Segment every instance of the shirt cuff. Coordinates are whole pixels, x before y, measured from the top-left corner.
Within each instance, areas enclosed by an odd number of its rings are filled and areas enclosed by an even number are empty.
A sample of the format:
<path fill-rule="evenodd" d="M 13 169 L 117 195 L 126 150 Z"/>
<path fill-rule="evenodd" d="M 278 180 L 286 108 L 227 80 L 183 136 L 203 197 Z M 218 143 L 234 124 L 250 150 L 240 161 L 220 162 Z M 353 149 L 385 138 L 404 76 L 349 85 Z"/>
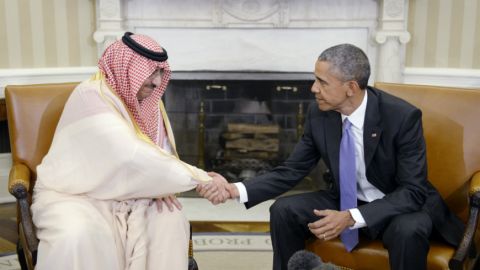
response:
<path fill-rule="evenodd" d="M 241 203 L 245 203 L 248 202 L 248 196 L 245 185 L 243 183 L 239 182 L 233 184 L 237 187 L 239 194 L 239 198 L 237 198 L 237 201 Z"/>
<path fill-rule="evenodd" d="M 355 224 L 354 225 L 349 228 L 351 229 L 356 229 L 366 227 L 367 225 L 363 217 L 358 208 L 355 208 L 347 210 L 350 212 L 350 213 L 355 222 Z"/>

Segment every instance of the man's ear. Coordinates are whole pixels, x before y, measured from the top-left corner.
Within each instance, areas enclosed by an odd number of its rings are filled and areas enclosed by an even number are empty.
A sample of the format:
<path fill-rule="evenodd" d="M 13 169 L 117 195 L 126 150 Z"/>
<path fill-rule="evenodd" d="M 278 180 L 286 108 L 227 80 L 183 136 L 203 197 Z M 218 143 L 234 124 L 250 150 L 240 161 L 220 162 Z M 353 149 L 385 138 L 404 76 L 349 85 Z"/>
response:
<path fill-rule="evenodd" d="M 352 80 L 350 81 L 348 81 L 347 84 L 348 89 L 347 92 L 347 96 L 352 96 L 356 94 L 357 92 L 361 90 L 357 82 Z"/>

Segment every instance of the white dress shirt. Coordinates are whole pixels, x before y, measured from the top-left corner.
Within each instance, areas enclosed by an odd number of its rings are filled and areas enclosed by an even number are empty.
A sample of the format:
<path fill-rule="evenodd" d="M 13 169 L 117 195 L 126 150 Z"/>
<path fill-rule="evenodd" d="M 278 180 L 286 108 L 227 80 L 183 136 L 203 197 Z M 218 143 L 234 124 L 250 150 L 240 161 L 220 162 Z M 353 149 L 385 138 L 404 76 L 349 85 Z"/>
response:
<path fill-rule="evenodd" d="M 357 183 L 357 199 L 367 202 L 370 202 L 377 199 L 383 198 L 385 194 L 368 182 L 366 175 L 366 170 L 364 154 L 364 149 L 363 132 L 368 95 L 365 89 L 364 91 L 364 97 L 360 106 L 348 116 L 342 114 L 342 123 L 347 118 L 352 123 L 351 130 L 354 138 L 355 148 L 356 175 Z M 351 228 L 359 228 L 367 226 L 365 221 L 357 207 L 349 210 L 356 223 Z"/>
<path fill-rule="evenodd" d="M 368 97 L 366 90 L 364 90 L 364 97 L 361 104 L 353 113 L 348 116 L 342 114 L 342 123 L 347 117 L 352 124 L 352 131 L 355 143 L 356 179 L 357 177 L 357 199 L 367 202 L 370 202 L 377 199 L 383 198 L 386 195 L 367 181 L 366 175 L 366 171 L 364 155 L 363 134 L 363 130 L 366 110 Z M 356 223 L 351 228 L 353 229 L 367 226 L 365 221 L 358 208 L 350 209 L 349 210 Z M 244 203 L 248 201 L 248 195 L 245 187 L 243 183 L 235 183 L 236 186 L 239 192 L 239 202 Z"/>

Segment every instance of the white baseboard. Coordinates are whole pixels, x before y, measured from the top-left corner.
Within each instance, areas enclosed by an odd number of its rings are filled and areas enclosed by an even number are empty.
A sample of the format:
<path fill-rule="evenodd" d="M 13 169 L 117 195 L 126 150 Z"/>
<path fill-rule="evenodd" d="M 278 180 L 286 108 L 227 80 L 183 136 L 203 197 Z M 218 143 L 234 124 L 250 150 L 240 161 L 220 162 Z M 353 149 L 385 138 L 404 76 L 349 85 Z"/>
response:
<path fill-rule="evenodd" d="M 0 156 L 0 203 L 14 202 L 16 198 L 12 196 L 8 191 L 8 181 L 9 173 L 11 166 L 12 162 L 11 161 L 11 154 L 9 153 L 1 153 Z"/>
<path fill-rule="evenodd" d="M 0 98 L 5 98 L 4 89 L 6 85 L 15 85 L 32 84 L 51 83 L 74 82 L 79 82 L 87 79 L 97 71 L 97 67 L 93 66 L 94 67 L 75 67 L 53 68 L 44 68 L 22 69 L 0 69 Z"/>
<path fill-rule="evenodd" d="M 274 202 L 274 200 L 269 200 L 262 203 L 253 208 L 247 210 L 244 205 L 233 200 L 229 200 L 223 204 L 221 204 L 214 206 L 208 200 L 201 198 L 188 198 L 180 197 L 179 200 L 183 207 L 184 212 L 188 220 L 195 221 L 215 221 L 222 222 L 226 221 L 233 222 L 239 222 L 243 221 L 254 222 L 269 222 L 269 208 Z"/>
<path fill-rule="evenodd" d="M 11 203 L 16 202 L 16 198 L 13 196 L 9 194 L 9 196 L 4 196 L 0 197 L 0 204 L 7 203 Z"/>
<path fill-rule="evenodd" d="M 431 85 L 451 87 L 474 88 L 480 89 L 480 69 L 463 69 L 441 68 L 419 68 L 407 67 L 404 71 L 404 83 L 413 84 Z"/>

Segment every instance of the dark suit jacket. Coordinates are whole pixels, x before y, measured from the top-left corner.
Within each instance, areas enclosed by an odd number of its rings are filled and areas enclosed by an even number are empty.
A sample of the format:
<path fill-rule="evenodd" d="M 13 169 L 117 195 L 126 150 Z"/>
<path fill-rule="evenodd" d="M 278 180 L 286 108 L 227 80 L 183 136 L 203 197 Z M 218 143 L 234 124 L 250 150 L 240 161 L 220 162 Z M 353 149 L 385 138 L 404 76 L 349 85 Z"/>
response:
<path fill-rule="evenodd" d="M 421 111 L 407 102 L 372 87 L 367 87 L 368 98 L 364 126 L 364 154 L 367 180 L 385 194 L 384 198 L 376 200 L 358 207 L 367 224 L 369 231 L 375 237 L 393 217 L 400 214 L 424 210 L 429 214 L 433 222 L 434 226 L 447 242 L 453 245 L 458 245 L 462 237 L 464 224 L 455 216 L 451 213 L 437 191 L 427 179 L 426 152 L 422 126 Z M 289 157 L 282 165 L 277 167 L 270 172 L 244 182 L 248 195 L 247 208 L 286 192 L 294 186 L 308 174 L 318 162 L 321 157 L 332 174 L 332 181 L 330 191 L 334 198 L 338 199 L 339 191 L 339 151 L 342 129 L 341 114 L 334 111 L 320 111 L 316 103 L 312 103 L 306 116 L 304 134 Z"/>

